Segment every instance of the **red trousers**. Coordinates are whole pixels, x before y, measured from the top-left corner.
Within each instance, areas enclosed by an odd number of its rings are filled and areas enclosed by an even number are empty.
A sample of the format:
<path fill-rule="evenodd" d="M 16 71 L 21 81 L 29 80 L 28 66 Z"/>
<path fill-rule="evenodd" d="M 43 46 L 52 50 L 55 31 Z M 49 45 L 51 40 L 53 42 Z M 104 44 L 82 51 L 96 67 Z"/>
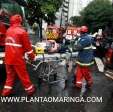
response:
<path fill-rule="evenodd" d="M 28 95 L 32 94 L 35 90 L 34 85 L 31 83 L 28 72 L 27 73 L 26 65 L 6 65 L 6 71 L 7 75 L 6 82 L 4 86 L 3 93 L 2 91 L 2 96 L 7 96 L 12 93 L 13 85 L 14 85 L 16 76 L 18 76 L 18 77 L 20 80 L 25 90 L 28 94 Z"/>
<path fill-rule="evenodd" d="M 85 66 L 83 66 L 77 65 L 76 72 L 75 74 L 77 75 L 75 75 L 76 79 L 75 83 L 77 87 L 81 88 L 82 86 L 83 77 L 85 79 L 89 87 L 90 86 L 91 86 L 93 82 L 91 75 L 91 72 L 89 67 Z"/>

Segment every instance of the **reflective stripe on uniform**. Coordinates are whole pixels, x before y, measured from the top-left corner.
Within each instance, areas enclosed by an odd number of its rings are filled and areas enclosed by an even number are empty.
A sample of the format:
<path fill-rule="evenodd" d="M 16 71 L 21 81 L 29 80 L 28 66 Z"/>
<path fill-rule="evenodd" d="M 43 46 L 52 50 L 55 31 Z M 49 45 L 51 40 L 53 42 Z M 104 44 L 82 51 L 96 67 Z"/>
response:
<path fill-rule="evenodd" d="M 82 63 L 78 61 L 76 61 L 76 63 L 82 66 L 89 66 L 95 63 L 94 62 L 93 60 L 91 63 L 89 63 L 85 64 L 87 63 Z"/>
<path fill-rule="evenodd" d="M 30 54 L 33 52 L 33 51 L 34 50 L 31 50 L 25 53 Z"/>
<path fill-rule="evenodd" d="M 33 88 L 33 85 L 31 85 L 31 86 L 25 89 L 27 91 Z"/>
<path fill-rule="evenodd" d="M 89 50 L 87 49 L 92 49 L 92 44 L 91 46 L 83 48 L 84 49 Z"/>
<path fill-rule="evenodd" d="M 90 49 L 96 49 L 96 47 L 92 45 L 91 45 L 88 47 L 82 48 L 87 50 Z"/>
<path fill-rule="evenodd" d="M 4 86 L 5 89 L 12 89 L 12 87 L 10 86 Z"/>
<path fill-rule="evenodd" d="M 21 44 L 9 43 L 5 43 L 5 45 L 18 47 L 22 47 L 22 45 Z"/>
<path fill-rule="evenodd" d="M 83 83 L 78 81 L 75 83 L 81 84 Z"/>

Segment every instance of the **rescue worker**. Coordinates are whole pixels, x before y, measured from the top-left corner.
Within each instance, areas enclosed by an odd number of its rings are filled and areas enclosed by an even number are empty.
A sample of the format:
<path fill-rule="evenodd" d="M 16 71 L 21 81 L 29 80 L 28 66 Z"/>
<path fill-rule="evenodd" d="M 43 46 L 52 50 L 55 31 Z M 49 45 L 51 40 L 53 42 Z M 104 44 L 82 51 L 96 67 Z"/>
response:
<path fill-rule="evenodd" d="M 21 25 L 22 21 L 22 17 L 20 15 L 16 14 L 16 15 L 11 16 L 10 21 L 10 26 L 6 33 L 5 48 L 5 58 L 6 70 L 7 76 L 5 84 L 2 92 L 2 96 L 6 96 L 11 95 L 14 84 L 16 76 L 18 76 L 24 88 L 28 95 L 32 95 L 35 91 L 35 87 L 34 86 L 30 80 L 29 75 L 26 68 L 26 62 L 25 64 L 24 54 L 27 53 L 30 60 L 34 61 L 35 59 L 35 55 L 31 46 L 31 42 L 30 44 L 28 33 L 23 29 Z"/>
<path fill-rule="evenodd" d="M 0 21 L 0 51 L 4 51 L 5 43 L 5 39 L 6 35 L 5 37 L 6 31 L 6 27 L 2 21 Z"/>
<path fill-rule="evenodd" d="M 92 42 L 91 37 L 87 34 L 88 30 L 88 27 L 86 26 L 82 26 L 80 30 L 81 34 L 81 35 L 77 43 L 77 46 L 76 44 L 74 50 L 78 51 L 79 53 L 78 52 L 77 63 L 76 61 L 77 65 L 75 78 L 76 79 L 75 82 L 75 86 L 79 88 L 83 87 L 82 86 L 83 77 L 85 79 L 87 83 L 87 87 L 91 87 L 93 83 L 93 78 L 92 80 L 91 72 L 89 66 L 93 64 L 94 64 L 93 57 Z"/>

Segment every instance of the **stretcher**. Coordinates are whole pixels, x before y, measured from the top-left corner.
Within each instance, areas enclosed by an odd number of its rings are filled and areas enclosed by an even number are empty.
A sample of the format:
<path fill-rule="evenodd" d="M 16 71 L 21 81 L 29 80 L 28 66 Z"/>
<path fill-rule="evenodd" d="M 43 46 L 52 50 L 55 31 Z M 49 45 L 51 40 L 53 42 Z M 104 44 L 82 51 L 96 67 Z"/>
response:
<path fill-rule="evenodd" d="M 71 56 L 76 57 L 77 55 L 77 53 L 62 53 L 64 54 L 57 53 L 53 53 L 51 54 L 38 54 L 36 57 L 36 61 L 32 63 L 28 61 L 26 61 L 28 64 L 32 66 L 34 71 L 36 71 L 36 77 L 43 80 L 44 81 L 48 82 L 50 84 L 56 83 L 60 81 L 65 81 L 67 77 L 66 74 L 66 70 L 67 72 L 66 68 L 67 60 L 69 60 Z M 62 71 L 64 70 L 64 74 Z M 63 70 L 59 70 L 62 69 L 63 69 Z"/>

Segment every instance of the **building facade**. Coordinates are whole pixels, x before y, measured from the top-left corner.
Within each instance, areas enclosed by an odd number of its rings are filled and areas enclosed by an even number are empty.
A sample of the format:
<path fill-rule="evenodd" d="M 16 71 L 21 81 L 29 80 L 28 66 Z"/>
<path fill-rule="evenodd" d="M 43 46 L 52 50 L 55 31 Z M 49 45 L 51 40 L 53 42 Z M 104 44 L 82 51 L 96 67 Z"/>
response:
<path fill-rule="evenodd" d="M 70 0 L 69 7 L 69 18 L 73 16 L 79 16 L 80 15 L 80 11 L 89 4 L 92 0 Z"/>

